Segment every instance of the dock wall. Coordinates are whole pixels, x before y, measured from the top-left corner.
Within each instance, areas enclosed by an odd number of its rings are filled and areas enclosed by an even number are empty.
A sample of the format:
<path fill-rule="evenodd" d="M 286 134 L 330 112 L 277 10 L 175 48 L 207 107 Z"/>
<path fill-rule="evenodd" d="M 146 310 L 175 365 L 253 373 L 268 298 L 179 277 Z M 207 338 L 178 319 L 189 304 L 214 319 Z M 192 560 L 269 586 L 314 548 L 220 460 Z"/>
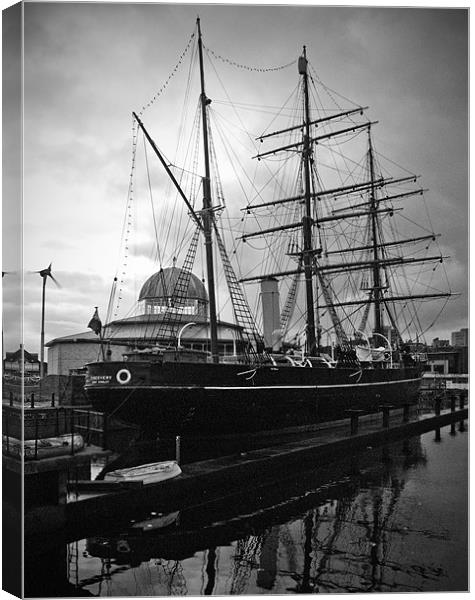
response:
<path fill-rule="evenodd" d="M 436 416 L 427 416 L 408 423 L 393 424 L 384 428 L 379 424 L 372 425 L 366 431 L 350 436 L 349 425 L 346 433 L 329 432 L 325 435 L 311 436 L 297 442 L 255 450 L 246 453 L 185 465 L 181 477 L 156 484 L 150 484 L 141 488 L 97 496 L 70 503 L 60 509 L 65 522 L 64 537 L 69 541 L 92 535 L 98 530 L 102 531 L 132 517 L 139 506 L 143 509 L 149 507 L 162 512 L 168 512 L 240 492 L 244 489 L 286 478 L 285 474 L 317 464 L 323 465 L 341 456 L 349 456 L 368 447 L 383 446 L 387 443 L 436 429 L 468 418 L 468 408 L 446 413 Z M 25 536 L 40 537 L 49 529 L 37 515 L 25 514 Z"/>

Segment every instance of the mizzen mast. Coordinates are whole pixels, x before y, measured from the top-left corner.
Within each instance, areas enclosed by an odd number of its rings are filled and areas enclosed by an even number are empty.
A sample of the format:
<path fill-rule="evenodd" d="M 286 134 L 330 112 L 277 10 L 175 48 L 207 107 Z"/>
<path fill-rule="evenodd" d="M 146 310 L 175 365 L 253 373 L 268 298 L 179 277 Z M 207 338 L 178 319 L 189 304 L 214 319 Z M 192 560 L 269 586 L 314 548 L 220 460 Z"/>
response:
<path fill-rule="evenodd" d="M 200 19 L 197 17 L 199 62 L 200 69 L 201 91 L 200 99 L 201 103 L 203 136 L 204 159 L 205 175 L 203 179 L 203 209 L 202 214 L 204 231 L 209 302 L 210 332 L 211 352 L 213 362 L 219 363 L 217 335 L 217 317 L 215 288 L 212 232 L 214 219 L 211 188 L 209 146 L 207 112 L 207 106 L 211 102 L 207 97 L 205 91 L 204 69 L 203 56 L 203 49 L 200 24 Z"/>
<path fill-rule="evenodd" d="M 299 57 L 298 66 L 299 72 L 303 77 L 304 105 L 304 127 L 303 150 L 304 176 L 304 193 L 305 197 L 304 212 L 302 219 L 303 245 L 303 261 L 305 282 L 306 298 L 306 332 L 307 354 L 314 355 L 317 350 L 314 304 L 313 279 L 313 251 L 312 238 L 311 191 L 311 179 L 310 174 L 312 149 L 310 137 L 310 117 L 307 68 L 306 47 L 304 46 L 303 51 L 303 55 Z"/>

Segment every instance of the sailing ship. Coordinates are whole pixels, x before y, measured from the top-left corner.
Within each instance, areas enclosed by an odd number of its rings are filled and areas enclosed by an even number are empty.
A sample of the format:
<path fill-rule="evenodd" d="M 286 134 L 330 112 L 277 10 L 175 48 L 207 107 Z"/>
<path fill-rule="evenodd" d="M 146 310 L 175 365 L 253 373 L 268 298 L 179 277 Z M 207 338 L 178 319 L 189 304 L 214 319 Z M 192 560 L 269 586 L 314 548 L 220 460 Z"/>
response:
<path fill-rule="evenodd" d="M 195 38 L 200 87 L 198 110 L 203 177 L 192 175 L 192 192 L 185 191 L 178 176 L 144 125 L 142 113 L 134 113 L 135 139 L 140 133 L 158 158 L 186 213 L 188 227 L 195 228 L 181 268 L 162 268 L 152 281 L 168 291 L 140 318 L 149 324 L 147 341 L 135 339 L 135 347 L 120 360 L 110 360 L 103 350 L 101 360 L 88 364 L 85 390 L 95 409 L 141 426 L 143 434 L 205 436 L 295 428 L 343 417 L 349 410 L 378 411 L 382 404 L 399 405 L 416 402 L 425 358 L 407 338 L 420 319 L 420 305 L 430 299 L 448 300 L 452 293 L 436 286 L 434 272 L 444 259 L 437 247 L 437 235 L 428 229 L 400 237 L 394 222 L 402 209 L 398 203 L 423 193 L 414 174 L 389 177 L 375 150 L 373 136 L 374 121 L 369 121 L 362 106 L 311 109 L 311 100 L 320 98 L 311 90 L 320 80 L 309 63 L 305 46 L 297 62 L 299 81 L 296 91 L 296 111 L 281 111 L 290 124 L 256 138 L 259 149 L 254 158 L 269 171 L 276 162 L 282 178 L 268 174 L 274 196 L 265 196 L 263 177 L 254 184 L 255 193 L 242 210 L 243 231 L 236 241 L 262 257 L 246 261 L 253 265 L 247 275 L 238 276 L 227 251 L 222 224 L 224 198 L 220 178 L 212 168 L 217 162 L 209 115 L 211 101 L 205 89 L 204 52 L 219 56 L 205 47 L 198 18 Z M 221 267 L 235 322 L 233 352 L 223 356 L 217 335 L 220 328 L 216 273 Z M 202 303 L 194 313 L 189 293 L 198 278 L 192 273 L 199 241 L 203 239 L 208 299 L 204 314 Z M 262 328 L 258 323 L 242 284 L 261 284 Z M 185 332 L 198 324 L 209 332 L 209 339 L 200 349 L 186 343 Z M 362 159 L 354 148 L 343 154 L 343 143 L 364 142 Z M 270 139 L 289 137 L 288 142 L 277 148 L 262 149 Z M 422 289 L 421 277 L 430 274 L 429 288 Z M 288 293 L 281 312 L 279 299 L 284 290 Z M 413 267 L 420 267 L 415 275 L 400 275 Z M 198 187 L 202 192 L 202 208 L 197 208 Z M 196 149 L 192 172 L 198 172 Z M 144 285 L 140 297 L 148 297 Z M 258 226 L 251 231 L 249 221 Z"/>

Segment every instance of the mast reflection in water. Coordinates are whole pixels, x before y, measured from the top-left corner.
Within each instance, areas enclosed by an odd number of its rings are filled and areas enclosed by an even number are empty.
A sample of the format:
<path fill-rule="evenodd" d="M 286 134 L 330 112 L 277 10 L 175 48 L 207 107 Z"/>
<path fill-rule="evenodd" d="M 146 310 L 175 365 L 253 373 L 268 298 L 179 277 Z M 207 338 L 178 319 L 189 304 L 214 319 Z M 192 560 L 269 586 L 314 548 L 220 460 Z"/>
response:
<path fill-rule="evenodd" d="M 119 527 L 116 535 L 92 538 L 69 545 L 69 582 L 77 587 L 78 594 L 129 596 L 324 593 L 338 592 L 437 591 L 466 590 L 468 586 L 467 533 L 467 435 L 450 437 L 447 428 L 442 431 L 442 442 L 436 441 L 434 432 L 382 448 L 371 449 L 346 461 L 334 462 L 325 468 L 306 472 L 271 487 L 255 488 L 236 496 L 183 511 L 167 526 L 153 529 L 153 514 L 143 528 Z"/>

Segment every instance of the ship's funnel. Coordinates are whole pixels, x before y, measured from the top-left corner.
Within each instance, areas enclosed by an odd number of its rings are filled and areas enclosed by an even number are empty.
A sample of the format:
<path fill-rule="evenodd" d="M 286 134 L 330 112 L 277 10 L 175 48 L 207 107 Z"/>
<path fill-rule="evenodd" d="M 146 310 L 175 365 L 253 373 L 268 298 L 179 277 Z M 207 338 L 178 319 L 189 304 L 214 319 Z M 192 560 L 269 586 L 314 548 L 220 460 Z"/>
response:
<path fill-rule="evenodd" d="M 264 339 L 266 348 L 276 350 L 279 349 L 274 347 L 276 344 L 276 341 L 280 347 L 282 336 L 276 336 L 276 331 L 280 330 L 280 303 L 279 298 L 278 281 L 274 278 L 270 277 L 261 281 L 261 295 L 262 305 L 263 323 Z"/>

